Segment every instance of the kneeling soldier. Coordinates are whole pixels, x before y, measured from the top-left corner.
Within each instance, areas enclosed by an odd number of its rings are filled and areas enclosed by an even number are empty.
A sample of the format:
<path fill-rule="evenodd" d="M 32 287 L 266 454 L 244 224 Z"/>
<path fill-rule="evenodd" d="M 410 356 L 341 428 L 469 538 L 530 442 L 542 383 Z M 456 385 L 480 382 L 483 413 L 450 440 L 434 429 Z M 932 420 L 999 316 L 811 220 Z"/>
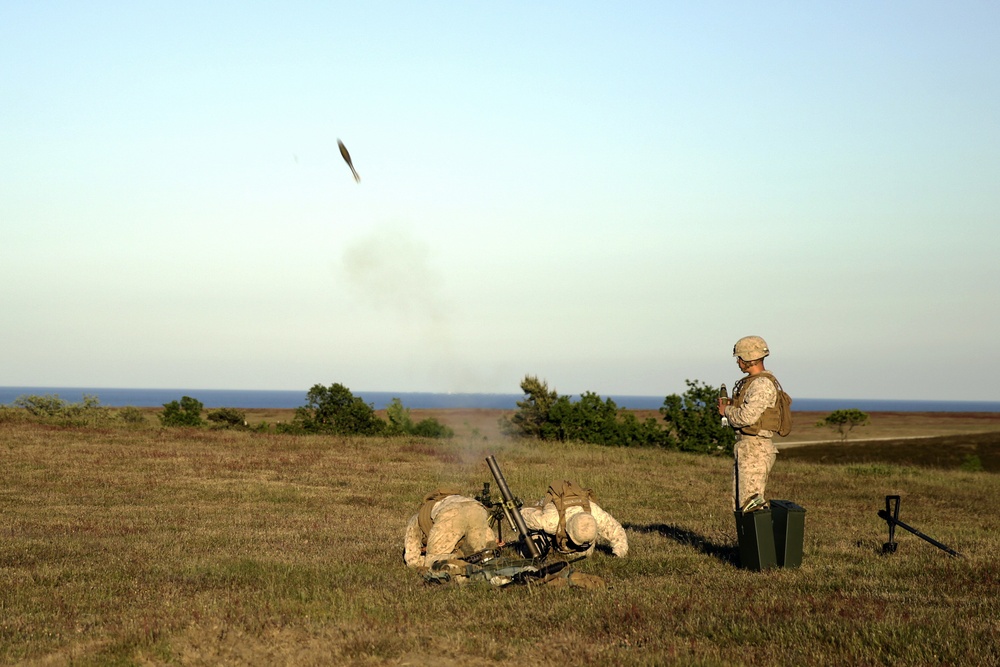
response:
<path fill-rule="evenodd" d="M 490 526 L 488 513 L 484 506 L 475 500 L 448 489 L 440 489 L 426 496 L 418 512 L 410 520 L 406 528 L 404 540 L 404 561 L 409 568 L 431 568 L 435 562 L 462 558 L 489 549 L 497 548 L 496 536 Z"/>
<path fill-rule="evenodd" d="M 619 522 L 596 503 L 596 497 L 591 489 L 585 489 L 568 480 L 562 480 L 551 483 L 545 498 L 532 507 L 526 506 L 521 508 L 521 513 L 529 530 L 541 530 L 553 536 L 553 547 L 562 554 L 580 554 L 590 556 L 599 540 L 609 544 L 615 557 L 624 557 L 629 550 L 625 531 Z"/>

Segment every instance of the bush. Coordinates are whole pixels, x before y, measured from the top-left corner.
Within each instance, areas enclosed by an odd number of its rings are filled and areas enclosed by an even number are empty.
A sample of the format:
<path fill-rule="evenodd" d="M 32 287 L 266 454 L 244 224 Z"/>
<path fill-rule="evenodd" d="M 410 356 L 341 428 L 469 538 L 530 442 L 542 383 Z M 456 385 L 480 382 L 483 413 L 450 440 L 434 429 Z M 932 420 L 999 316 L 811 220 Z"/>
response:
<path fill-rule="evenodd" d="M 159 416 L 162 425 L 166 427 L 199 427 L 204 425 L 201 415 L 203 404 L 196 399 L 184 395 L 180 401 L 173 401 L 163 405 L 164 409 Z"/>
<path fill-rule="evenodd" d="M 960 469 L 967 472 L 980 472 L 984 471 L 981 459 L 976 454 L 966 455 L 960 467 Z"/>
<path fill-rule="evenodd" d="M 619 409 L 612 399 L 604 399 L 592 392 L 585 392 L 577 402 L 549 390 L 546 383 L 533 376 L 526 376 L 520 385 L 527 398 L 517 403 L 519 410 L 510 418 L 501 423 L 502 430 L 509 435 L 559 441 L 573 440 L 611 446 L 671 446 L 672 442 L 668 433 L 661 428 L 653 418 L 641 422 L 630 412 Z"/>
<path fill-rule="evenodd" d="M 57 395 L 54 394 L 50 395 L 23 395 L 16 398 L 13 404 L 24 409 L 31 415 L 42 419 L 55 417 L 63 415 L 68 411 L 69 404 Z"/>
<path fill-rule="evenodd" d="M 413 426 L 409 434 L 422 437 L 435 438 L 450 438 L 454 436 L 454 430 L 433 418 L 427 418 L 422 420 Z"/>
<path fill-rule="evenodd" d="M 621 445 L 617 419 L 618 409 L 612 398 L 602 401 L 600 396 L 590 391 L 583 393 L 579 401 L 573 402 L 566 396 L 559 397 L 550 410 L 549 420 L 556 427 L 559 441 L 574 440 L 604 445 Z"/>
<path fill-rule="evenodd" d="M 386 410 L 388 421 L 386 428 L 386 435 L 413 435 L 434 438 L 448 438 L 453 437 L 454 431 L 434 418 L 427 418 L 414 425 L 409 409 L 404 407 L 399 398 L 393 398 Z"/>
<path fill-rule="evenodd" d="M 312 386 L 307 395 L 307 405 L 297 408 L 292 427 L 282 432 L 318 432 L 348 435 L 379 435 L 385 433 L 387 428 L 386 423 L 377 417 L 373 407 L 351 393 L 347 387 L 337 383 L 327 388 L 319 384 Z"/>
<path fill-rule="evenodd" d="M 146 424 L 146 418 L 144 412 L 139 408 L 131 406 L 128 406 L 118 411 L 118 417 L 126 424 L 132 426 L 137 426 Z"/>
<path fill-rule="evenodd" d="M 388 424 L 386 428 L 387 434 L 392 435 L 399 435 L 411 433 L 414 426 L 409 409 L 404 407 L 399 398 L 393 398 L 390 404 L 386 409 Z"/>
<path fill-rule="evenodd" d="M 242 428 L 247 427 L 246 416 L 244 411 L 234 408 L 220 408 L 208 412 L 207 417 L 208 421 L 221 428 Z"/>
<path fill-rule="evenodd" d="M 95 396 L 85 394 L 81 403 L 69 403 L 56 395 L 23 395 L 14 400 L 14 406 L 24 409 L 31 418 L 40 421 L 62 425 L 71 426 L 104 425 L 110 424 L 114 419 L 113 415 L 108 408 L 100 406 L 99 399 Z"/>
<path fill-rule="evenodd" d="M 30 421 L 30 416 L 22 409 L 11 407 L 7 405 L 0 405 L 0 424 L 24 423 Z"/>
<path fill-rule="evenodd" d="M 732 454 L 736 438 L 733 429 L 723 425 L 718 410 L 719 389 L 697 381 L 685 380 L 688 390 L 681 396 L 674 394 L 666 396 L 660 411 L 667 426 L 681 451 L 705 453 L 723 453 Z"/>

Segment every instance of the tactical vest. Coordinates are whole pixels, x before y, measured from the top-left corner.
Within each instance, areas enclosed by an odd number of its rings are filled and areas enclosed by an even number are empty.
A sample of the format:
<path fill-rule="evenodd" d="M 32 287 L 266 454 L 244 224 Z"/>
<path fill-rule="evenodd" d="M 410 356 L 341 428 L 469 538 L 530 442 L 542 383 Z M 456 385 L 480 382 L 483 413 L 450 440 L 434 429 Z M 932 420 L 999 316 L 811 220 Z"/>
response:
<path fill-rule="evenodd" d="M 775 405 L 768 407 L 754 424 L 738 428 L 739 432 L 748 435 L 756 435 L 762 430 L 776 432 L 781 436 L 787 435 L 790 430 L 791 422 L 790 412 L 791 398 L 784 392 L 776 378 L 766 370 L 756 375 L 749 375 L 739 380 L 734 388 L 734 394 L 733 405 L 737 408 L 741 407 L 745 400 L 745 394 L 752 381 L 760 377 L 765 377 L 775 384 L 776 398 Z"/>
<path fill-rule="evenodd" d="M 567 535 L 565 510 L 570 507 L 580 506 L 586 513 L 591 513 L 591 502 L 596 502 L 596 497 L 591 489 L 585 489 L 568 480 L 552 482 L 547 492 L 547 501 L 554 504 L 558 512 L 559 519 L 555 539 L 556 546 L 559 551 L 565 553 L 573 551 L 570 545 L 571 541 Z"/>
<path fill-rule="evenodd" d="M 433 525 L 433 520 L 431 516 L 432 511 L 437 502 L 451 495 L 460 495 L 460 491 L 450 488 L 440 488 L 426 495 L 418 511 L 418 524 L 421 531 L 421 545 L 425 548 L 427 544 L 427 538 Z"/>

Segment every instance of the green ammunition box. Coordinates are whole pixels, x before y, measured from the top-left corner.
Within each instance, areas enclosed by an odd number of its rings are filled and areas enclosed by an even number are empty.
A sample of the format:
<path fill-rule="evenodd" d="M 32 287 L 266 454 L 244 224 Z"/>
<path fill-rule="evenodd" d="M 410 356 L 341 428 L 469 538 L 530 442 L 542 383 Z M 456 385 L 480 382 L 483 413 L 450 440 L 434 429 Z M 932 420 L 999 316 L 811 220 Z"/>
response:
<path fill-rule="evenodd" d="M 759 571 L 777 567 L 774 536 L 772 525 L 772 511 L 767 509 L 746 513 L 739 511 L 734 512 L 736 520 L 741 568 Z"/>
<path fill-rule="evenodd" d="M 778 567 L 795 568 L 801 566 L 803 551 L 805 509 L 793 502 L 785 500 L 770 500 L 770 506 L 773 525 L 774 543 Z"/>

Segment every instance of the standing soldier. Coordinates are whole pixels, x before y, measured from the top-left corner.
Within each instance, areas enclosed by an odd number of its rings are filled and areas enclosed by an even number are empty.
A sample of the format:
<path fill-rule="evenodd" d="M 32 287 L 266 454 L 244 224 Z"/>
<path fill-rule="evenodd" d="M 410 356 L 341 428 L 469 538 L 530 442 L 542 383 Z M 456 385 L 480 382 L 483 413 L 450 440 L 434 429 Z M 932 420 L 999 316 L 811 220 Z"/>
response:
<path fill-rule="evenodd" d="M 776 458 L 777 451 L 772 441 L 773 434 L 779 427 L 781 418 L 778 401 L 780 387 L 772 374 L 765 370 L 763 359 L 770 354 L 766 343 L 760 336 L 749 336 L 738 339 L 732 351 L 740 369 L 746 375 L 735 384 L 732 402 L 719 398 L 719 414 L 727 419 L 730 426 L 735 429 L 738 438 L 734 446 L 735 463 L 734 468 L 733 495 L 736 505 L 745 513 L 768 506 L 764 494 L 768 476 Z"/>

